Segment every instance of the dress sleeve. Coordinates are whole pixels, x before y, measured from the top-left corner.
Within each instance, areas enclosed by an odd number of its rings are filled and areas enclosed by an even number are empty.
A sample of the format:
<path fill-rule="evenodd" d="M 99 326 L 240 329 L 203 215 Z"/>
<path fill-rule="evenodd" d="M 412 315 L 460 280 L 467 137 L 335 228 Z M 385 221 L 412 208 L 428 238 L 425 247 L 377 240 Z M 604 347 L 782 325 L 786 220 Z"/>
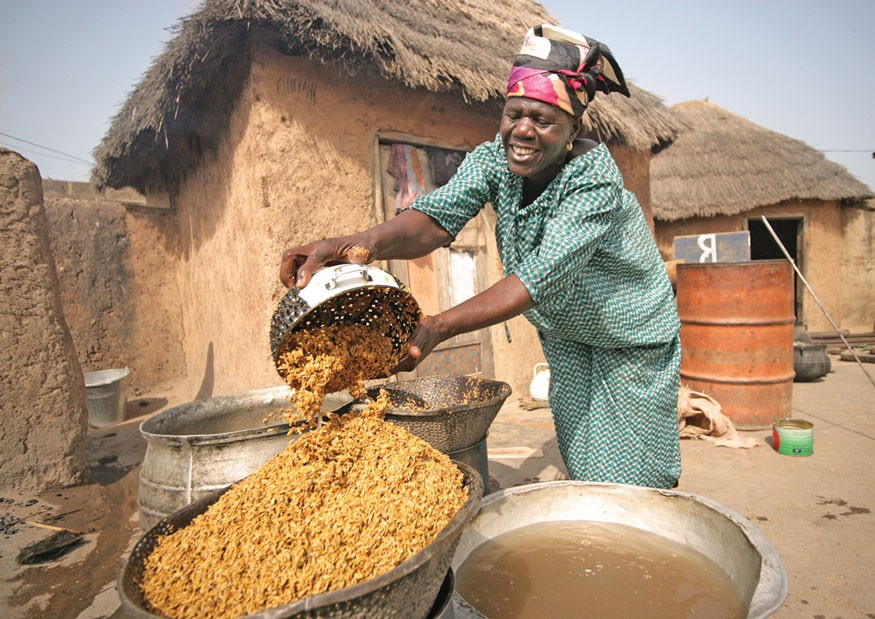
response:
<path fill-rule="evenodd" d="M 425 195 L 417 198 L 409 207 L 429 215 L 454 238 L 456 237 L 469 220 L 476 216 L 486 203 L 493 200 L 497 183 L 494 173 L 498 164 L 495 157 L 493 144 L 487 143 L 479 146 L 469 153 L 448 183 Z"/>
<path fill-rule="evenodd" d="M 594 170 L 581 165 L 557 193 L 557 198 L 546 218 L 542 239 L 537 249 L 520 262 L 515 272 L 526 287 L 535 302 L 540 305 L 553 299 L 562 297 L 561 293 L 590 260 L 611 226 L 615 211 L 622 206 L 623 193 L 622 178 L 615 166 L 596 166 Z"/>

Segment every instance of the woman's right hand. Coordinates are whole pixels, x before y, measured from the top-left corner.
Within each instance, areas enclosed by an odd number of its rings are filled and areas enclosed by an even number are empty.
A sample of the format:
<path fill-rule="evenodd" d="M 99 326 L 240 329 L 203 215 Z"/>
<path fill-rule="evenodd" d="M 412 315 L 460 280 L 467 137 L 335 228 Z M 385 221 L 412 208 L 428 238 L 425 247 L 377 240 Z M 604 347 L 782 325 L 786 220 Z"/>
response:
<path fill-rule="evenodd" d="M 287 249 L 282 255 L 280 271 L 280 278 L 284 285 L 301 289 L 308 284 L 314 272 L 323 266 L 341 263 L 367 264 L 373 260 L 374 250 L 364 245 L 361 240 L 351 237 L 338 237 L 319 241 Z"/>

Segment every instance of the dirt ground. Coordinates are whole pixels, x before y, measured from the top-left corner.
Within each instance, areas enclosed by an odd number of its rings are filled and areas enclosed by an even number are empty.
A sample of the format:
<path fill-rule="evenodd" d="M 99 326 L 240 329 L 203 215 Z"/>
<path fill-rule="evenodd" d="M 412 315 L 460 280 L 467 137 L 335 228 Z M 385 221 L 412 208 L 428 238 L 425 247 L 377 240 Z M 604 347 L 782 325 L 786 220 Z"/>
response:
<path fill-rule="evenodd" d="M 771 431 L 743 432 L 758 442 L 754 449 L 729 449 L 701 441 L 682 441 L 683 473 L 678 490 L 713 499 L 744 515 L 759 529 L 781 557 L 790 582 L 786 601 L 775 617 L 781 619 L 875 619 L 875 597 L 868 569 L 875 559 L 875 390 L 857 364 L 833 358 L 833 372 L 815 382 L 794 384 L 792 415 L 815 423 L 814 456 L 801 458 L 780 455 L 771 447 Z M 124 619 L 116 585 L 127 555 L 140 535 L 137 510 L 138 474 L 146 450 L 138 424 L 153 414 L 182 402 L 171 391 L 128 401 L 128 420 L 113 427 L 89 430 L 87 449 L 94 484 L 33 496 L 0 496 L 0 618 Z M 515 394 L 509 398 L 491 426 L 488 440 L 490 491 L 528 483 L 561 479 L 565 477 L 548 408 L 528 410 Z M 58 558 L 28 567 L 15 563 L 20 549 L 53 533 L 40 524 L 82 532 L 83 542 Z M 869 374 L 875 377 L 875 364 L 866 363 Z"/>
<path fill-rule="evenodd" d="M 168 405 L 170 399 L 165 395 L 128 401 L 128 421 L 108 428 L 90 428 L 87 441 L 88 461 L 93 483 L 77 487 L 54 490 L 37 496 L 5 495 L 0 498 L 0 535 L 4 536 L 0 556 L 0 616 L 7 618 L 95 618 L 108 616 L 105 609 L 119 606 L 116 585 L 124 557 L 139 537 L 139 525 L 137 516 L 138 470 L 144 456 L 146 445 L 139 432 L 139 422 Z M 82 540 L 56 559 L 32 565 L 19 565 L 16 560 L 22 548 L 51 536 L 55 531 L 47 526 L 82 534 Z"/>

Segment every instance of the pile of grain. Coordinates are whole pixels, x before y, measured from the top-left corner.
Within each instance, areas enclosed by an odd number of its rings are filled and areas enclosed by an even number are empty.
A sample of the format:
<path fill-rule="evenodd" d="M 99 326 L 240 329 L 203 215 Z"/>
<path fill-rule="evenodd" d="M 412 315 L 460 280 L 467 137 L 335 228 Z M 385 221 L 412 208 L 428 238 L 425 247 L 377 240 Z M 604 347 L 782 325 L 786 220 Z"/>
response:
<path fill-rule="evenodd" d="M 141 587 L 151 611 L 169 617 L 234 617 L 293 602 L 304 597 L 361 583 L 393 569 L 429 544 L 468 500 L 461 473 L 448 457 L 405 430 L 382 420 L 385 396 L 365 410 L 333 418 L 319 429 L 306 433 L 245 480 L 239 482 L 187 527 L 162 539 L 146 561 Z"/>
<path fill-rule="evenodd" d="M 156 547 L 146 559 L 140 586 L 149 611 L 171 618 L 237 617 L 288 604 L 308 596 L 350 587 L 390 571 L 430 544 L 469 499 L 462 473 L 449 457 L 406 430 L 383 420 L 389 395 L 384 391 L 362 411 L 330 417 L 326 423 L 304 434 L 247 478 L 237 483 L 185 528 L 159 539 Z M 313 420 L 321 416 L 323 394 L 348 387 L 354 395 L 365 395 L 364 380 L 387 371 L 393 355 L 390 340 L 361 325 L 308 329 L 294 335 L 281 358 L 282 374 L 293 389 L 296 416 Z"/>

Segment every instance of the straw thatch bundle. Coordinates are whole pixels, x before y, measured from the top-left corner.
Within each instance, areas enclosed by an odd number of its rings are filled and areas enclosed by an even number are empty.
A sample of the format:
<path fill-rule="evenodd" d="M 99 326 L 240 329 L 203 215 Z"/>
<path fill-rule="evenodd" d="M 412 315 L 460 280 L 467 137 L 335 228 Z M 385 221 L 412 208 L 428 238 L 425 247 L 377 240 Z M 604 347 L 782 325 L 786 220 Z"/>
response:
<path fill-rule="evenodd" d="M 791 200 L 856 201 L 873 197 L 873 193 L 841 166 L 828 160 L 819 152 L 802 142 L 761 127 L 712 103 L 705 101 L 689 101 L 672 107 L 685 118 L 690 127 L 681 131 L 672 144 L 654 156 L 651 162 L 651 194 L 653 214 L 656 220 L 670 221 L 688 218 L 738 214 L 760 206 L 772 205 Z"/>
<path fill-rule="evenodd" d="M 196 163 L 204 149 L 216 145 L 227 127 L 227 120 L 248 73 L 251 53 L 250 38 L 256 32 L 285 54 L 303 56 L 353 72 L 368 73 L 412 89 L 456 93 L 465 104 L 495 106 L 496 111 L 503 100 L 508 68 L 526 30 L 534 24 L 557 21 L 539 4 L 531 0 L 206 0 L 196 12 L 180 21 L 173 31 L 175 35 L 124 103 L 94 155 L 96 162 L 91 178 L 99 187 L 134 187 L 143 192 L 150 185 L 172 185 Z M 632 86 L 633 98 L 599 97 L 587 112 L 588 131 L 597 139 L 622 143 L 642 152 L 671 141 L 680 125 L 673 114 L 654 96 Z M 621 61 L 623 51 L 614 49 Z"/>

